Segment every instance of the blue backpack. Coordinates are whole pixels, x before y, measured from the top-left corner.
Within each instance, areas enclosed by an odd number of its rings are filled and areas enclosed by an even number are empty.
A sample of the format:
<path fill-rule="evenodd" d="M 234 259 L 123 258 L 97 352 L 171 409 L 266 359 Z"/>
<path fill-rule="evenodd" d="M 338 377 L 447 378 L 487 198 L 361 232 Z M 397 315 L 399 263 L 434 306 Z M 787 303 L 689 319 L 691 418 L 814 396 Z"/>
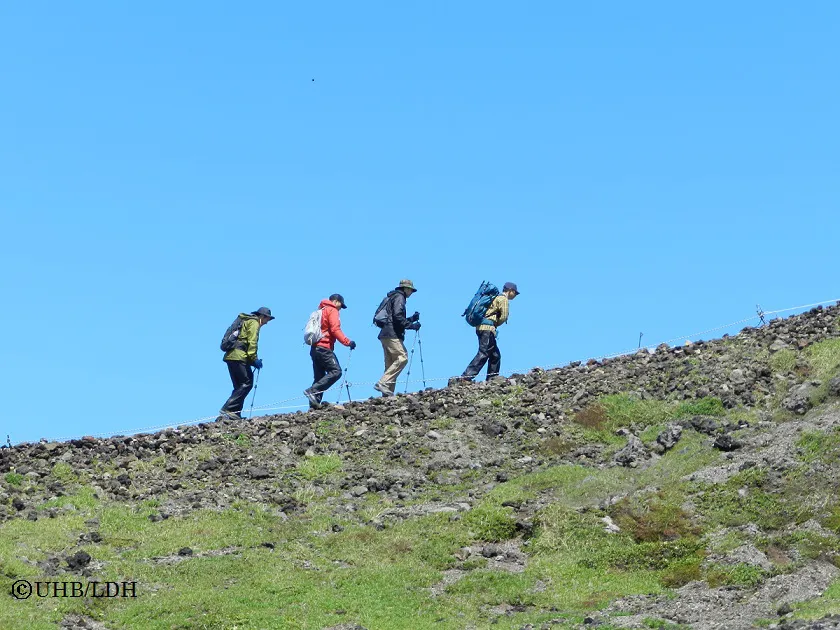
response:
<path fill-rule="evenodd" d="M 470 326 L 477 327 L 484 323 L 486 313 L 492 302 L 500 293 L 496 286 L 486 281 L 482 283 L 462 315 Z"/>

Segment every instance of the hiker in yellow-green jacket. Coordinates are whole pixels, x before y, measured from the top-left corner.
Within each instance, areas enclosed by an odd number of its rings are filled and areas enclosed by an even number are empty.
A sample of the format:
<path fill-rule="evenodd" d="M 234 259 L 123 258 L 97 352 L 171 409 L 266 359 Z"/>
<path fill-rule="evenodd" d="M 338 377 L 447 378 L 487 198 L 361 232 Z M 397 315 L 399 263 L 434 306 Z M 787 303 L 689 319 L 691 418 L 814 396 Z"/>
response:
<path fill-rule="evenodd" d="M 238 419 L 243 408 L 245 400 L 253 387 L 254 377 L 253 369 L 260 370 L 263 365 L 257 354 L 260 328 L 274 318 L 268 308 L 262 307 L 249 314 L 241 313 L 226 331 L 220 346 L 225 353 L 223 360 L 226 362 L 233 386 L 233 390 L 229 398 L 220 410 L 220 416 L 227 418 Z"/>

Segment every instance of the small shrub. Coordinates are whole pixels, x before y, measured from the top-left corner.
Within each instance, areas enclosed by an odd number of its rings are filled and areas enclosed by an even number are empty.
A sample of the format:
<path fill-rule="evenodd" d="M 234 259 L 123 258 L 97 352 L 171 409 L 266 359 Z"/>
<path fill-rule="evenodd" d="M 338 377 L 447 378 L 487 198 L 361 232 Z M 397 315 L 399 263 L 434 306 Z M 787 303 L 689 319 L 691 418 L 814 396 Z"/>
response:
<path fill-rule="evenodd" d="M 559 456 L 564 455 L 576 448 L 578 446 L 575 442 L 560 436 L 556 436 L 547 439 L 542 442 L 539 447 L 539 451 L 541 454 Z"/>
<path fill-rule="evenodd" d="M 516 533 L 516 527 L 511 508 L 491 503 L 485 503 L 470 511 L 464 516 L 463 521 L 478 540 L 490 542 L 497 542 L 513 538 Z"/>
<path fill-rule="evenodd" d="M 7 483 L 14 486 L 20 486 L 24 478 L 24 475 L 14 472 L 10 472 L 5 475 L 4 479 Z"/>
<path fill-rule="evenodd" d="M 702 561 L 699 559 L 690 559 L 686 561 L 673 563 L 672 565 L 665 569 L 661 577 L 662 584 L 669 588 L 678 588 L 693 581 L 697 581 L 702 579 L 702 571 L 701 567 Z"/>
<path fill-rule="evenodd" d="M 630 534 L 636 542 L 651 542 L 676 540 L 688 536 L 695 536 L 700 532 L 699 528 L 692 523 L 688 514 L 677 504 L 665 499 L 664 495 L 660 494 L 649 498 L 643 503 L 638 503 L 628 498 L 622 499 L 611 508 L 611 516 L 622 530 Z"/>
<path fill-rule="evenodd" d="M 762 569 L 755 566 L 744 564 L 737 564 L 730 566 L 724 566 L 718 565 L 708 571 L 706 575 L 706 580 L 711 588 L 716 588 L 720 586 L 738 585 L 739 586 L 754 587 L 761 583 L 768 574 Z"/>
<path fill-rule="evenodd" d="M 572 421 L 584 427 L 600 431 L 606 427 L 608 420 L 606 408 L 599 403 L 594 403 L 586 407 L 577 413 L 572 417 Z"/>
<path fill-rule="evenodd" d="M 771 357 L 770 364 L 774 372 L 785 374 L 791 372 L 795 369 L 797 362 L 797 354 L 794 350 L 786 349 L 778 352 Z"/>

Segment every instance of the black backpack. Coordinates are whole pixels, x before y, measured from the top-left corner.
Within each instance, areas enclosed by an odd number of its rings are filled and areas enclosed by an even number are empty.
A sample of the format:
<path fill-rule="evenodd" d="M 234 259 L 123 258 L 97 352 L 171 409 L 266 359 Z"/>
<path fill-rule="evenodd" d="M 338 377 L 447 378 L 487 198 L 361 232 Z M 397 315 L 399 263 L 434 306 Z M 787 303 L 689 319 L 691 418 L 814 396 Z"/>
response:
<path fill-rule="evenodd" d="M 233 323 L 229 326 L 225 332 L 220 345 L 220 349 L 224 352 L 228 352 L 240 346 L 238 343 L 238 339 L 243 321 L 241 316 L 237 316 Z"/>
<path fill-rule="evenodd" d="M 391 311 L 392 310 L 391 303 L 391 292 L 381 302 L 374 315 L 373 324 L 382 329 L 386 325 L 391 322 L 392 318 Z"/>

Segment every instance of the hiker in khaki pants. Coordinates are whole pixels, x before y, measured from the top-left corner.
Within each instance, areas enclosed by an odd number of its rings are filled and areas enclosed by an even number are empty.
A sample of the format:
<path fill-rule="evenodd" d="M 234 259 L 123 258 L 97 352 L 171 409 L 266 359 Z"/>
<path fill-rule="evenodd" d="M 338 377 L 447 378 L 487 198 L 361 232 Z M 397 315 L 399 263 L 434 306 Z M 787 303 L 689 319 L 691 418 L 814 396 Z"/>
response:
<path fill-rule="evenodd" d="M 410 318 L 406 318 L 406 301 L 416 290 L 412 282 L 404 279 L 400 281 L 399 286 L 392 291 L 383 299 L 374 316 L 374 324 L 382 329 L 378 336 L 383 346 L 385 366 L 385 373 L 373 387 L 384 396 L 393 396 L 397 379 L 409 360 L 404 344 L 405 330 L 420 330 L 419 313 L 415 312 Z"/>

